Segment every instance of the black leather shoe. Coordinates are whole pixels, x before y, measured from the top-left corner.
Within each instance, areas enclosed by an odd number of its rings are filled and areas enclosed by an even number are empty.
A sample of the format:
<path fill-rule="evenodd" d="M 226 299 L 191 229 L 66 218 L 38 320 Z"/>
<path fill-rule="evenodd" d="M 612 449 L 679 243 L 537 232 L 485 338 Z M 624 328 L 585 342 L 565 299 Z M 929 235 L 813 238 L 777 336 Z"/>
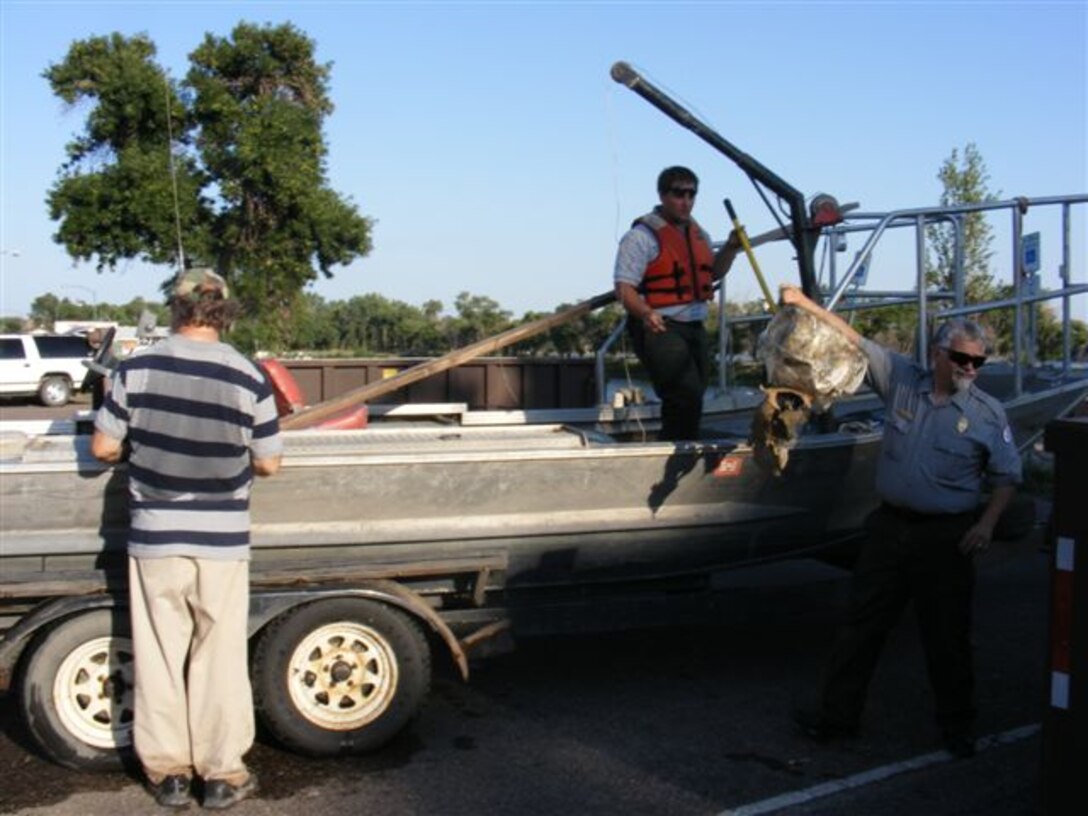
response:
<path fill-rule="evenodd" d="M 803 734 L 816 742 L 824 743 L 840 739 L 848 739 L 857 737 L 859 729 L 856 724 L 846 725 L 830 721 L 820 712 L 802 709 L 793 711 L 793 720 Z"/>
<path fill-rule="evenodd" d="M 207 809 L 225 809 L 231 807 L 254 793 L 257 788 L 257 777 L 252 772 L 242 784 L 233 785 L 223 780 L 210 780 L 205 782 L 202 806 Z"/>
<path fill-rule="evenodd" d="M 168 775 L 157 783 L 147 782 L 147 787 L 158 805 L 165 807 L 178 808 L 187 806 L 191 801 L 190 778 L 183 775 Z"/>
<path fill-rule="evenodd" d="M 976 751 L 975 739 L 970 734 L 961 732 L 945 732 L 943 739 L 944 748 L 955 757 L 961 759 L 967 759 L 971 758 L 975 755 Z"/>

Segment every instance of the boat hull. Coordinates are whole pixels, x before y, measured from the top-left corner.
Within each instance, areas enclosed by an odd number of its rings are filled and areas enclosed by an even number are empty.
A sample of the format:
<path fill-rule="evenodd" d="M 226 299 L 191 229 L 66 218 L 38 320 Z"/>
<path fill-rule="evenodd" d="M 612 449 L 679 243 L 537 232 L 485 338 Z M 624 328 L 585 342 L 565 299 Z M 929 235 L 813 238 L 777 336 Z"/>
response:
<path fill-rule="evenodd" d="M 577 431 L 554 426 L 528 429 L 444 429 L 288 434 L 284 466 L 278 477 L 256 483 L 251 504 L 255 562 L 395 560 L 501 550 L 509 554 L 508 585 L 626 579 L 715 568 L 799 552 L 851 534 L 872 504 L 871 488 L 878 434 L 822 436 L 798 447 L 786 472 L 777 477 L 758 466 L 748 445 L 735 438 L 692 444 L 603 442 Z M 105 470 L 90 458 L 85 437 L 43 437 L 32 441 L 20 462 L 3 468 L 4 520 L 0 539 L 6 568 L 75 570 L 112 565 L 123 557 L 127 519 L 127 478 L 123 467 Z"/>
<path fill-rule="evenodd" d="M 502 553 L 507 563 L 506 587 L 607 582 L 702 573 L 753 562 L 841 548 L 858 541 L 864 517 L 878 504 L 873 488 L 880 443 L 879 411 L 866 415 L 863 397 L 845 411 L 838 431 L 803 434 L 781 476 L 759 466 L 736 421 L 722 425 L 716 438 L 695 443 L 617 442 L 605 435 L 561 425 L 494 427 L 391 425 L 356 431 L 288 431 L 283 469 L 276 478 L 257 481 L 251 500 L 254 565 L 347 564 L 432 560 L 472 554 Z M 128 509 L 126 468 L 105 468 L 91 457 L 87 435 L 8 438 L 0 455 L 0 564 L 5 572 L 73 571 L 119 567 L 124 561 Z M 1006 405 L 1018 442 L 1026 446 L 1048 421 L 1083 399 L 1088 383 L 1083 382 L 1010 399 Z"/>

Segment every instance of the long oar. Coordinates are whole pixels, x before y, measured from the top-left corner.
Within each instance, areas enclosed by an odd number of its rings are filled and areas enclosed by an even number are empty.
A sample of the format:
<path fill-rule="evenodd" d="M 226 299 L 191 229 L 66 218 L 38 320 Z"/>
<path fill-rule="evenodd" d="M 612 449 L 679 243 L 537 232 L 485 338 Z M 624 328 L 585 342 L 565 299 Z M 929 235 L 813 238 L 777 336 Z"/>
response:
<path fill-rule="evenodd" d="M 546 331 L 614 301 L 615 291 L 609 291 L 553 314 L 522 325 L 406 369 L 391 377 L 359 387 L 337 397 L 302 410 L 281 419 L 280 428 L 286 430 L 306 428 L 356 406 L 476 358 Z"/>
<path fill-rule="evenodd" d="M 768 311 L 774 313 L 778 307 L 763 276 L 752 249 L 754 244 L 749 240 L 744 227 L 740 224 L 730 200 L 726 197 L 724 204 L 737 235 L 760 285 L 768 306 Z M 774 230 L 763 235 L 770 235 L 781 230 Z"/>

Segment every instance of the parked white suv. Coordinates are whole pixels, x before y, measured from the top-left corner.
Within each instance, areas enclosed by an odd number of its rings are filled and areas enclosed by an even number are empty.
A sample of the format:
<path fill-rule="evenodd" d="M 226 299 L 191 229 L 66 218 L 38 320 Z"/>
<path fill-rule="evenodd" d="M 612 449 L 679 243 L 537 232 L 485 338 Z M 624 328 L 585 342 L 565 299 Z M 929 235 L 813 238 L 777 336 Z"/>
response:
<path fill-rule="evenodd" d="M 81 389 L 88 371 L 83 361 L 91 359 L 93 352 L 85 337 L 78 335 L 33 335 L 8 334 L 0 336 L 0 396 L 37 396 L 45 406 L 63 406 L 70 400 L 72 393 Z"/>

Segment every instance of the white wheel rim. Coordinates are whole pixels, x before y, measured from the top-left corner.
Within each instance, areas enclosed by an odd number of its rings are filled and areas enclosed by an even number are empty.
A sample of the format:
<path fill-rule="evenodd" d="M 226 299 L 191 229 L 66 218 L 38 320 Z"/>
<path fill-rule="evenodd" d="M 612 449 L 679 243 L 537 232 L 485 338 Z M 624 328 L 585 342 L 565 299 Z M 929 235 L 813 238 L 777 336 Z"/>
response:
<path fill-rule="evenodd" d="M 49 402 L 55 402 L 60 400 L 64 395 L 65 388 L 63 384 L 53 381 L 47 383 L 44 390 L 46 398 Z"/>
<path fill-rule="evenodd" d="M 341 621 L 322 626 L 305 637 L 292 652 L 287 669 L 288 690 L 292 703 L 307 721 L 325 730 L 346 731 L 357 729 L 373 721 L 386 711 L 395 696 L 398 682 L 398 664 L 392 647 L 375 629 L 353 621 Z"/>
<path fill-rule="evenodd" d="M 120 748 L 132 743 L 133 690 L 134 673 L 132 647 L 130 639 L 106 636 L 90 640 L 73 650 L 60 665 L 55 677 L 53 692 L 55 707 L 64 728 L 84 743 L 99 748 Z"/>

